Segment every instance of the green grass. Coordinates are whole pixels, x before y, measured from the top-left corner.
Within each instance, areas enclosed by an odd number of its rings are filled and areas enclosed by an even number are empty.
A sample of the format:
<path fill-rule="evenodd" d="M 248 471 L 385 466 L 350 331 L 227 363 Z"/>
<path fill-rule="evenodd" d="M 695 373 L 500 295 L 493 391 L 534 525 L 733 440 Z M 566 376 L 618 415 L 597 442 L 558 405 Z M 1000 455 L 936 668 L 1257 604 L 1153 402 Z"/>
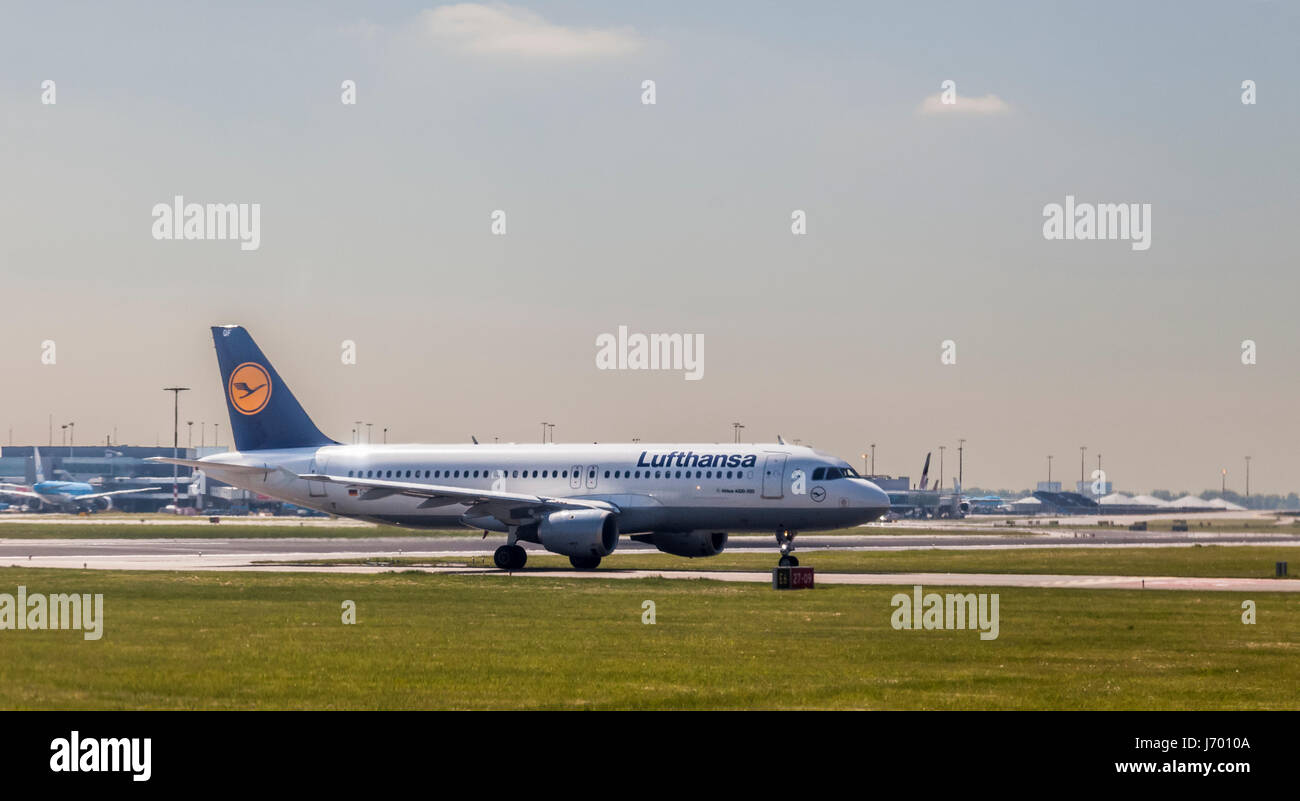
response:
<path fill-rule="evenodd" d="M 1182 521 L 1187 524 L 1189 532 L 1210 533 L 1264 533 L 1293 534 L 1300 533 L 1300 521 L 1285 517 L 1280 524 L 1273 519 L 1242 518 L 1234 519 L 1230 518 L 1198 519 L 1194 518 Z M 1081 530 L 1092 530 L 1097 528 L 1119 530 L 1128 530 L 1128 526 L 1135 521 L 1127 520 L 1120 515 L 1111 519 L 1099 522 L 1094 526 L 1073 526 Z M 1174 519 L 1147 520 L 1147 531 L 1171 532 Z M 1070 527 L 1069 518 L 1062 518 L 1062 526 Z"/>
<path fill-rule="evenodd" d="M 1000 589 L 1000 638 L 982 642 L 975 631 L 894 631 L 890 625 L 892 588 L 839 586 L 781 593 L 764 586 L 702 581 L 565 579 L 408 574 L 352 575 L 238 574 L 2 569 L 0 591 L 104 593 L 104 638 L 91 643 L 72 631 L 0 631 L 0 709 L 662 708 L 1189 709 L 1296 708 L 1300 703 L 1300 594 Z M 1242 625 L 1240 604 L 1248 596 L 1258 603 L 1258 624 Z M 341 625 L 339 607 L 346 598 L 357 602 L 358 625 Z M 641 624 L 643 600 L 657 603 L 657 625 Z"/>
<path fill-rule="evenodd" d="M 1277 561 L 1288 561 L 1291 576 L 1300 572 L 1300 546 L 1191 546 L 1166 548 L 1026 548 L 972 551 L 930 549 L 899 551 L 797 551 L 802 564 L 826 572 L 930 572 L 1172 576 L 1273 578 Z M 603 560 L 602 569 L 762 571 L 775 567 L 775 554 L 731 551 L 715 557 L 688 559 L 660 553 L 624 551 Z M 406 567 L 448 565 L 494 566 L 491 557 L 397 557 L 379 555 L 359 558 L 308 560 L 306 564 L 352 564 L 375 563 Z M 530 552 L 526 568 L 570 568 L 568 557 Z"/>

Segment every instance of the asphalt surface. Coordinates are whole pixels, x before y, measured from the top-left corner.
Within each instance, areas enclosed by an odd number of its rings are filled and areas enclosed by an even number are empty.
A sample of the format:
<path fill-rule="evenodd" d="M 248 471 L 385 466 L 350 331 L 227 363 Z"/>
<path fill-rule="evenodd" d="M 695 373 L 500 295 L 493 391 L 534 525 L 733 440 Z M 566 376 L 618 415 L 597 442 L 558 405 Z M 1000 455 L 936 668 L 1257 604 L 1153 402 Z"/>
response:
<path fill-rule="evenodd" d="M 338 555 L 488 555 L 505 540 L 500 534 L 485 538 L 473 537 L 276 538 L 42 539 L 0 539 L 0 564 L 29 557 L 176 556 L 202 553 L 209 555 L 255 555 L 261 558 L 281 558 L 286 554 L 316 558 Z M 1195 545 L 1273 545 L 1300 546 L 1300 533 L 1104 532 L 1063 532 L 1031 535 L 980 534 L 906 535 L 800 535 L 795 539 L 796 551 L 835 550 L 890 550 L 945 549 L 968 550 L 1059 547 L 1185 547 Z M 774 536 L 731 536 L 726 549 L 741 551 L 777 551 Z M 617 552 L 654 551 L 654 547 L 622 538 Z M 545 552 L 539 545 L 520 543 L 531 552 Z"/>
<path fill-rule="evenodd" d="M 398 556 L 488 556 L 505 538 L 498 536 L 485 538 L 452 537 L 253 539 L 58 539 L 0 540 L 0 566 L 10 566 L 136 570 L 354 573 L 379 573 L 395 569 L 384 565 L 325 565 L 291 564 L 310 560 Z M 1038 535 L 879 535 L 801 536 L 796 541 L 801 553 L 823 550 L 1000 549 L 1052 547 L 1190 547 L 1197 544 L 1300 546 L 1300 536 L 1289 534 L 1237 534 L 1126 532 L 1063 532 Z M 1260 592 L 1300 592 L 1300 580 L 1213 578 L 956 573 L 819 573 L 816 581 L 825 584 L 972 586 L 1100 589 L 1203 590 Z M 549 577 L 624 579 L 649 577 L 771 583 L 770 572 L 690 570 L 618 570 L 619 554 L 654 551 L 653 547 L 625 540 L 599 571 L 528 569 L 509 574 L 514 577 Z M 731 538 L 728 550 L 777 552 L 774 537 L 740 536 Z M 476 567 L 410 568 L 426 572 L 505 577 L 501 571 Z M 538 545 L 524 544 L 531 552 L 545 552 Z M 278 564 L 255 564 L 270 559 Z"/>

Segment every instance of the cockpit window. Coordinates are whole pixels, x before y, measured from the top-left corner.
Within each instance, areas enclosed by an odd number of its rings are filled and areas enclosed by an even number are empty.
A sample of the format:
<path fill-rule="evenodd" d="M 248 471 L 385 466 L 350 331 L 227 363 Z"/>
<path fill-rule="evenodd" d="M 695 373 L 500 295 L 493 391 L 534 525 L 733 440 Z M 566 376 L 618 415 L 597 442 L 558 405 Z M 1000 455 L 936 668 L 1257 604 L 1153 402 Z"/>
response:
<path fill-rule="evenodd" d="M 843 467 L 838 467 L 818 468 L 814 473 L 813 480 L 831 480 L 843 478 L 851 478 L 860 477 L 850 465 Z M 822 475 L 824 469 L 824 479 Z"/>

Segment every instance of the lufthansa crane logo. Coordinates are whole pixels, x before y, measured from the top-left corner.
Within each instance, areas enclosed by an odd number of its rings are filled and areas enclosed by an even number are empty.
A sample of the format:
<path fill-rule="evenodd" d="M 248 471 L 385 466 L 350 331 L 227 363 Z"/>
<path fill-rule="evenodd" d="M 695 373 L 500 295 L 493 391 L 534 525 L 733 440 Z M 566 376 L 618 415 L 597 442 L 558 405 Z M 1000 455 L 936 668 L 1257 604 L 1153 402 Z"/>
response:
<path fill-rule="evenodd" d="M 272 389 L 269 374 L 263 366 L 252 362 L 246 362 L 236 367 L 231 373 L 228 384 L 228 398 L 235 409 L 245 415 L 255 415 L 264 409 L 269 401 Z"/>

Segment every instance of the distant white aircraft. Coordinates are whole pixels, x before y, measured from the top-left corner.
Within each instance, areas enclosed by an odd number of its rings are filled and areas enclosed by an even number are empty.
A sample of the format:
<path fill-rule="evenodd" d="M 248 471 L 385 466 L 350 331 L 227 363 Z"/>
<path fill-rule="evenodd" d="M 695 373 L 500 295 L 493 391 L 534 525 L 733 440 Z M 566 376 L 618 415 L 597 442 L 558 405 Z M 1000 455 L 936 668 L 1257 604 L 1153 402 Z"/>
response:
<path fill-rule="evenodd" d="M 158 491 L 158 487 L 117 490 L 104 492 L 89 483 L 49 480 L 45 480 L 39 448 L 34 448 L 35 468 L 35 483 L 30 487 L 0 483 L 0 496 L 23 498 L 27 503 L 39 507 L 50 506 L 66 512 L 95 511 L 105 511 L 112 508 L 112 498 L 119 495 L 152 491 Z"/>
<path fill-rule="evenodd" d="M 780 444 L 436 445 L 341 445 L 322 434 L 244 328 L 225 325 L 212 330 L 237 451 L 194 460 L 157 457 L 151 460 L 195 467 L 231 485 L 331 514 L 402 526 L 444 528 L 460 525 L 507 534 L 507 543 L 495 551 L 495 564 L 502 569 L 522 568 L 527 556 L 519 541 L 534 542 L 550 551 L 569 556 L 574 568 L 591 569 L 616 548 L 621 534 L 679 556 L 712 556 L 724 551 L 729 531 L 772 531 L 781 549 L 780 565 L 798 565 L 791 552 L 797 531 L 852 526 L 877 519 L 889 510 L 888 496 L 845 461 L 809 448 Z"/>

